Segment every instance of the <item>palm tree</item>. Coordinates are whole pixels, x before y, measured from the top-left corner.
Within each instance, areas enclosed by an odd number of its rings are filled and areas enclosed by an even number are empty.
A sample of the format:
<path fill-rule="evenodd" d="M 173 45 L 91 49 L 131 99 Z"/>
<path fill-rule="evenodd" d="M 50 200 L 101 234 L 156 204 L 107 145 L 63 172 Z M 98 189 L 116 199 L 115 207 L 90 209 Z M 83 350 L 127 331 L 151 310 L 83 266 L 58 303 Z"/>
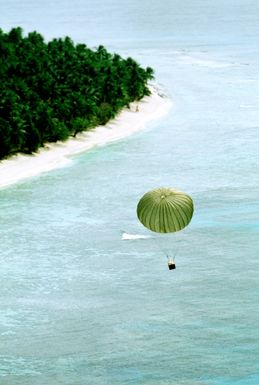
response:
<path fill-rule="evenodd" d="M 149 93 L 147 82 L 153 78 L 153 70 L 148 66 L 145 70 L 131 58 L 125 59 L 118 55 L 109 53 L 104 46 L 100 45 L 96 50 L 91 50 L 84 44 L 75 45 L 69 37 L 58 39 L 45 43 L 43 37 L 35 31 L 29 33 L 27 37 L 23 37 L 21 27 L 16 27 L 6 34 L 0 29 L 0 79 L 1 83 L 0 94 L 0 158 L 17 151 L 23 151 L 28 152 L 35 151 L 47 141 L 54 141 L 67 138 L 71 134 L 75 136 L 77 132 L 105 123 L 111 118 L 124 106 L 136 99 L 138 100 Z"/>

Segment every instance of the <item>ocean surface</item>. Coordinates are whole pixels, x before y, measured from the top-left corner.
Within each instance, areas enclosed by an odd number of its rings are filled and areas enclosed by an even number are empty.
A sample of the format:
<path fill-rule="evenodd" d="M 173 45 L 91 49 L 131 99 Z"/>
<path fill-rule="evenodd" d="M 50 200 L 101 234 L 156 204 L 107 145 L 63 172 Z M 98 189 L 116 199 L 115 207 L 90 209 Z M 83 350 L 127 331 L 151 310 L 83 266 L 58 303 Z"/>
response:
<path fill-rule="evenodd" d="M 22 0 L 0 0 L 0 27 L 5 31 L 19 25 L 27 32 L 37 30 L 48 39 L 70 35 L 74 41 L 96 47 L 101 44 L 125 57 L 132 56 L 142 65 L 154 67 L 157 82 L 175 103 L 168 116 L 149 125 L 148 129 L 124 140 L 75 156 L 70 165 L 0 190 L 0 385 L 259 385 L 259 195 L 259 5 L 257 0 L 90 0 Z M 194 198 L 195 214 L 191 223 L 184 231 L 166 236 L 153 235 L 139 223 L 136 216 L 136 203 L 146 191 L 159 186 L 173 186 L 188 193 Z M 175 255 L 177 268 L 174 272 L 167 269 L 166 254 Z M 151 236 L 144 239 L 121 240 L 123 233 Z"/>

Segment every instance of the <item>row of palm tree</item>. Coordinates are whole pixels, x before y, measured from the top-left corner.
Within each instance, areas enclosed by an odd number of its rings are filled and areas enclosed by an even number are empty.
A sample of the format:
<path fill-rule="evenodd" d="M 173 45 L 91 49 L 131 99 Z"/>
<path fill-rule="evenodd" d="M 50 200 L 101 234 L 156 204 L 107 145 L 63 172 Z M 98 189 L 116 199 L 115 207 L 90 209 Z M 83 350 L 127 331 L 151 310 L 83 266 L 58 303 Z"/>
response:
<path fill-rule="evenodd" d="M 90 129 L 100 124 L 104 124 L 132 101 L 142 99 L 145 95 L 149 95 L 148 81 L 153 78 L 153 70 L 148 66 L 145 70 L 132 58 L 123 59 L 120 55 L 109 53 L 102 45 L 94 50 L 89 48 L 84 44 L 75 44 L 69 37 L 54 39 L 46 43 L 40 33 L 32 32 L 25 37 L 21 28 L 16 27 L 5 34 L 0 28 L 0 159 L 18 152 L 30 153 L 35 151 L 45 143 L 65 139 L 81 131 Z"/>

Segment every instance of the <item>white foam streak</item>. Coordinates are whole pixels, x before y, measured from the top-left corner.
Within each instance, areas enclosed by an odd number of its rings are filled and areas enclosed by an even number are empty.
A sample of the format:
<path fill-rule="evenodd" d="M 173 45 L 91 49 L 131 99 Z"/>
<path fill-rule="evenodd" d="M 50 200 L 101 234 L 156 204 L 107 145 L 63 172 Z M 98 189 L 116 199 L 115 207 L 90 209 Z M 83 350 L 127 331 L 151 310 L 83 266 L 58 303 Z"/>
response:
<path fill-rule="evenodd" d="M 131 234 L 124 232 L 122 235 L 121 239 L 124 240 L 130 240 L 145 239 L 150 238 L 150 236 L 146 235 L 135 234 Z"/>

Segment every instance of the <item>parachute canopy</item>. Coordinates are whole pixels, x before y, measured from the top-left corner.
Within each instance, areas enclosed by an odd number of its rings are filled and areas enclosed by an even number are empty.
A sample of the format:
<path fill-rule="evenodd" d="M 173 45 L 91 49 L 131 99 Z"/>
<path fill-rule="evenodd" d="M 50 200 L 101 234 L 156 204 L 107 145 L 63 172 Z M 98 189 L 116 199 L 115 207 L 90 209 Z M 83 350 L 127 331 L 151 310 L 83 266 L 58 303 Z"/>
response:
<path fill-rule="evenodd" d="M 179 231 L 188 225 L 192 217 L 194 208 L 192 198 L 183 192 L 170 188 L 159 188 L 146 193 L 140 200 L 137 207 L 137 214 L 138 218 L 143 225 L 154 232 L 163 233 L 167 233 Z"/>

